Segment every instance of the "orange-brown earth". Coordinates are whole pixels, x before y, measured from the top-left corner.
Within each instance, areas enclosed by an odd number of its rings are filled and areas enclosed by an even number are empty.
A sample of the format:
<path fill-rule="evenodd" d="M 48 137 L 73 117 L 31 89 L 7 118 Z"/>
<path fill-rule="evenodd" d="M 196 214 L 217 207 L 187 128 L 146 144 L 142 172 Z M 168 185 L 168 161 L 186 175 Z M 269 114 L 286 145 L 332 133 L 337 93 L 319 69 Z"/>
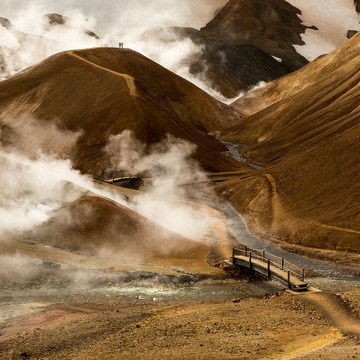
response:
<path fill-rule="evenodd" d="M 29 152 L 36 152 L 40 144 L 43 149 L 71 157 L 76 167 L 82 171 L 98 177 L 108 169 L 109 157 L 102 151 L 110 136 L 121 133 L 124 129 L 131 130 L 137 139 L 148 145 L 159 142 L 167 133 L 186 140 L 197 145 L 195 157 L 204 168 L 211 170 L 231 170 L 241 165 L 222 154 L 226 149 L 219 141 L 209 136 L 208 132 L 230 125 L 240 116 L 229 107 L 226 107 L 192 84 L 132 50 L 109 48 L 92 49 L 66 52 L 55 55 L 32 67 L 0 83 L 0 117 L 2 138 Z M 38 134 L 36 141 L 29 142 L 28 137 L 33 136 L 31 129 L 24 135 L 24 129 L 31 121 L 44 126 L 51 121 L 56 121 L 59 127 L 67 131 L 80 132 L 74 151 L 65 151 L 62 145 L 47 136 Z"/>
<path fill-rule="evenodd" d="M 256 113 L 239 121 L 235 126 L 226 130 L 223 135 L 227 140 L 241 144 L 244 148 L 240 150 L 244 155 L 255 162 L 266 166 L 294 156 L 314 146 L 320 146 L 326 142 L 333 136 L 357 124 L 359 109 L 359 76 L 358 71 L 360 35 L 359 33 L 343 45 L 331 53 L 323 56 L 296 72 L 273 82 L 249 94 L 248 98 L 254 97 L 251 101 L 266 107 L 253 109 L 250 103 L 250 110 L 246 110 L 246 105 L 240 100 L 233 105 L 243 108 L 247 111 L 257 111 Z"/>
<path fill-rule="evenodd" d="M 241 144 L 240 152 L 248 159 L 265 167 L 263 170 L 255 170 L 251 175 L 218 185 L 218 192 L 231 201 L 241 213 L 245 214 L 250 229 L 259 236 L 315 247 L 343 250 L 360 251 L 359 204 L 360 193 L 359 182 L 359 143 L 360 79 L 358 70 L 360 37 L 359 33 L 337 50 L 317 60 L 295 73 L 267 85 L 264 89 L 255 92 L 254 96 L 259 102 L 270 93 L 270 100 L 273 104 L 242 120 L 236 125 L 223 132 L 224 139 Z M 280 100 L 274 101 L 278 95 Z"/>
<path fill-rule="evenodd" d="M 346 303 L 330 295 L 314 294 L 307 299 L 298 298 L 285 293 L 280 293 L 270 297 L 241 299 L 202 299 L 202 300 L 159 298 L 155 301 L 150 297 L 137 298 L 129 296 L 119 297 L 115 302 L 109 301 L 99 305 L 90 297 L 86 304 L 75 303 L 69 304 L 43 304 L 31 315 L 21 317 L 11 325 L 3 329 L 0 352 L 2 359 L 21 359 L 25 358 L 48 359 L 136 359 L 144 358 L 151 359 L 241 359 L 324 359 L 333 360 L 350 358 L 360 359 L 359 333 L 350 327 L 358 325 L 355 313 L 359 308 L 358 296 L 352 292 L 346 292 L 341 294 Z M 319 310 L 315 303 L 321 304 Z M 327 313 L 330 308 L 334 314 Z M 335 314 L 340 316 L 335 320 Z"/>
<path fill-rule="evenodd" d="M 199 259 L 205 259 L 210 251 L 208 246 L 191 240 L 165 229 L 126 207 L 105 198 L 94 196 L 85 196 L 56 211 L 48 221 L 35 230 L 32 236 L 36 240 L 46 244 L 70 251 L 90 255 L 97 255 L 109 258 L 113 258 L 127 262 L 148 260 L 154 257 L 161 256 L 190 258 L 194 260 Z"/>

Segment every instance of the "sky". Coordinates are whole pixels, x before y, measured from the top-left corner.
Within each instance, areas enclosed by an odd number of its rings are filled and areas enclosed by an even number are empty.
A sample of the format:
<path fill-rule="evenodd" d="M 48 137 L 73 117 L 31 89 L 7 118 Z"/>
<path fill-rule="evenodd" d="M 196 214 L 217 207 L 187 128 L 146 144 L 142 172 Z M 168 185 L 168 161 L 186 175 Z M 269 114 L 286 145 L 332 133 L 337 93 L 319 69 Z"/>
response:
<path fill-rule="evenodd" d="M 28 9 L 36 7 L 39 11 L 43 10 L 43 13 L 51 13 L 56 12 L 64 15 L 73 13 L 76 10 L 81 13 L 86 17 L 97 18 L 93 28 L 101 37 L 111 30 L 113 26 L 173 26 L 190 26 L 199 28 L 206 25 L 207 22 L 212 19 L 215 10 L 224 5 L 228 0 L 151 0 L 153 1 L 139 0 L 69 0 L 56 1 L 50 0 L 2 0 L 0 15 L 11 19 L 17 18 L 19 14 L 29 14 Z"/>

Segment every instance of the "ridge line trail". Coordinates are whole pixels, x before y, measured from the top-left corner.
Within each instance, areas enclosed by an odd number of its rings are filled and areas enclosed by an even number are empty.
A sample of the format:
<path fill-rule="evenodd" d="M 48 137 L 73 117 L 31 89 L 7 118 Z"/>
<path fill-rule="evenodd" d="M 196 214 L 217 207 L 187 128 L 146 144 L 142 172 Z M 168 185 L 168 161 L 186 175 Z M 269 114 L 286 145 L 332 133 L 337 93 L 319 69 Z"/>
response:
<path fill-rule="evenodd" d="M 129 89 L 130 95 L 132 96 L 141 98 L 137 91 L 134 78 L 127 74 L 120 73 L 110 69 L 104 67 L 84 58 L 79 55 L 74 53 L 75 49 L 67 52 L 67 54 L 76 58 L 91 65 L 104 71 L 109 72 L 123 78 L 126 82 Z"/>

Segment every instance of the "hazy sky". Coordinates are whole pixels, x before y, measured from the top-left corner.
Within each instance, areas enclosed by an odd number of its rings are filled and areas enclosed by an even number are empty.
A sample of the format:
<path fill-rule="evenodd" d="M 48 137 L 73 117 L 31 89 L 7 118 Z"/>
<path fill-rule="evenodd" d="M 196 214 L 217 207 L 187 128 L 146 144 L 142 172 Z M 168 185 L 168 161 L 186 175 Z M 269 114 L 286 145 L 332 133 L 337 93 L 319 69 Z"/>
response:
<path fill-rule="evenodd" d="M 91 18 L 96 21 L 94 28 L 100 36 L 109 31 L 114 30 L 110 27 L 118 26 L 122 23 L 125 26 L 132 26 L 141 24 L 147 26 L 170 26 L 174 25 L 200 27 L 205 25 L 212 17 L 215 10 L 225 4 L 228 0 L 150 0 L 79 0 L 35 0 L 31 1 L 27 0 L 2 0 L 2 5 L 0 11 L 0 16 L 6 17 L 11 20 L 18 19 L 19 15 L 23 17 L 28 17 L 34 14 L 34 8 L 36 8 L 38 13 L 51 13 L 55 12 L 67 15 L 70 15 L 76 9 L 86 17 Z"/>

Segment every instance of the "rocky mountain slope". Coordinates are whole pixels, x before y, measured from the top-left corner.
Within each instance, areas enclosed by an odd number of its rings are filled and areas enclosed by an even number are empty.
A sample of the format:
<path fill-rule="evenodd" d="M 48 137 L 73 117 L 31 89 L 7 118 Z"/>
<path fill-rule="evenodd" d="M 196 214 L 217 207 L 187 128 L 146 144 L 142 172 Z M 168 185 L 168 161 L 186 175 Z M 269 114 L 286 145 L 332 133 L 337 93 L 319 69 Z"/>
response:
<path fill-rule="evenodd" d="M 348 30 L 359 30 L 359 23 L 360 17 L 355 13 L 354 5 L 348 2 L 346 4 L 333 2 L 331 11 L 323 12 L 319 2 L 308 3 L 294 0 L 290 1 L 280 0 L 273 1 L 267 0 L 256 1 L 248 0 L 234 1 L 228 2 L 214 18 L 203 28 L 199 31 L 194 29 L 176 29 L 177 33 L 189 37 L 202 48 L 200 52 L 187 60 L 192 74 L 208 81 L 211 87 L 226 97 L 231 98 L 237 96 L 240 91 L 245 91 L 262 81 L 267 82 L 290 73 L 302 67 L 318 56 L 332 50 L 345 42 Z"/>
<path fill-rule="evenodd" d="M 212 87 L 226 97 L 230 98 L 236 96 L 240 90 L 246 90 L 261 81 L 269 81 L 287 74 L 305 65 L 308 61 L 295 51 L 294 44 L 303 45 L 300 35 L 307 27 L 302 25 L 299 17 L 300 11 L 283 0 L 272 1 L 266 0 L 258 1 L 242 0 L 240 1 L 229 1 L 221 10 L 214 19 L 199 31 L 192 29 L 182 29 L 183 35 L 188 36 L 197 44 L 202 47 L 201 55 L 188 60 L 190 64 L 190 72 L 196 76 L 202 76 L 208 79 Z"/>
<path fill-rule="evenodd" d="M 268 84 L 264 87 L 256 90 L 246 98 L 236 102 L 233 106 L 250 113 L 255 109 L 262 110 L 239 121 L 236 126 L 227 130 L 225 138 L 230 141 L 244 145 L 242 153 L 251 160 L 262 165 L 267 165 L 278 162 L 302 152 L 302 151 L 310 146 L 318 145 L 331 136 L 353 125 L 359 110 L 358 105 L 358 84 L 360 79 L 358 73 L 360 34 L 358 34 L 332 53 L 316 60 L 299 71 Z"/>

